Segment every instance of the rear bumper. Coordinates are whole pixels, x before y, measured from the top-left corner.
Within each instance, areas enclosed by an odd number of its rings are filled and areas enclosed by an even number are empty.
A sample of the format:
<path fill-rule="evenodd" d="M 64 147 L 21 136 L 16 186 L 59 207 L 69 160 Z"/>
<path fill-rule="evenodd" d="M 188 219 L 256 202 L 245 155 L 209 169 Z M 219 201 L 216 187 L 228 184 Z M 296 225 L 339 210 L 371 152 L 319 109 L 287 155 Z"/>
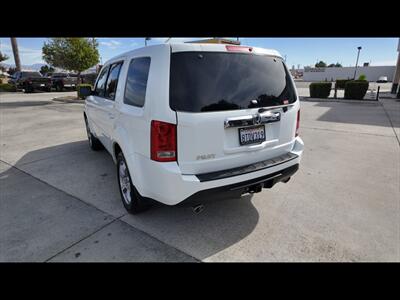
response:
<path fill-rule="evenodd" d="M 303 142 L 299 136 L 295 141 L 292 149 L 288 154 L 291 158 L 277 163 L 272 163 L 270 159 L 256 164 L 243 167 L 245 172 L 235 175 L 242 167 L 226 170 L 222 173 L 229 176 L 222 176 L 221 172 L 215 172 L 206 174 L 196 175 L 183 175 L 175 162 L 167 163 L 160 163 L 153 161 L 146 157 L 136 154 L 126 157 L 129 169 L 137 172 L 131 172 L 133 181 L 140 194 L 144 197 L 153 199 L 168 205 L 175 205 L 187 200 L 189 201 L 198 199 L 211 194 L 226 193 L 242 193 L 252 186 L 261 184 L 265 187 L 271 187 L 278 182 L 286 180 L 298 170 L 304 146 Z M 253 167 L 254 171 L 249 171 L 249 166 Z"/>
<path fill-rule="evenodd" d="M 197 203 L 205 200 L 203 199 L 217 198 L 221 196 L 228 195 L 232 195 L 239 196 L 245 193 L 250 192 L 257 188 L 272 188 L 276 183 L 288 180 L 291 176 L 295 174 L 299 168 L 299 163 L 281 170 L 267 175 L 242 182 L 237 183 L 229 185 L 200 191 L 185 199 L 182 203 L 188 204 Z"/>

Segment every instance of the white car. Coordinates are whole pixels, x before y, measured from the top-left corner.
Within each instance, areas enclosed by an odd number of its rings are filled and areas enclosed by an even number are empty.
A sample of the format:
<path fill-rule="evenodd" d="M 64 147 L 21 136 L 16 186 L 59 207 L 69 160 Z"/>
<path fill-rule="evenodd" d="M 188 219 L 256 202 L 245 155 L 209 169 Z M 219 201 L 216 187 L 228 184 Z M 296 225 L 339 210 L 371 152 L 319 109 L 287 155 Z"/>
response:
<path fill-rule="evenodd" d="M 378 80 L 377 79 L 377 83 L 387 83 L 388 81 L 388 77 L 386 76 L 380 76 Z"/>
<path fill-rule="evenodd" d="M 116 165 L 122 201 L 128 212 L 135 213 L 142 211 L 152 199 L 168 205 L 175 205 L 184 201 L 202 201 L 212 195 L 227 194 L 237 196 L 247 193 L 259 192 L 264 188 L 271 188 L 276 182 L 287 182 L 298 169 L 304 145 L 298 134 L 300 115 L 300 104 L 293 80 L 278 51 L 253 47 L 219 44 L 185 44 L 163 44 L 146 47 L 122 54 L 106 62 L 99 74 L 93 91 L 80 91 L 86 97 L 84 115 L 90 147 L 94 150 L 104 148 L 111 154 Z"/>

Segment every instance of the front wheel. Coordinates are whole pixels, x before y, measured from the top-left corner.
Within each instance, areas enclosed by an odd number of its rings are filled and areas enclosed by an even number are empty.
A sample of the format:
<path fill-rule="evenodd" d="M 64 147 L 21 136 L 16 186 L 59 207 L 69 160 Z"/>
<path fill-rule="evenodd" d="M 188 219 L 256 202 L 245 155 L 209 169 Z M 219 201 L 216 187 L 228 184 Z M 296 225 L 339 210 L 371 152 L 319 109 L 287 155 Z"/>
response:
<path fill-rule="evenodd" d="M 31 85 L 25 84 L 24 87 L 24 93 L 32 93 L 34 89 L 33 88 Z"/>
<path fill-rule="evenodd" d="M 129 172 L 128 167 L 123 154 L 120 151 L 117 156 L 117 170 L 118 182 L 121 196 L 123 204 L 125 208 L 128 212 L 132 214 L 136 214 L 145 210 L 150 206 L 146 203 L 145 199 L 141 196 L 132 183 L 131 177 Z"/>
<path fill-rule="evenodd" d="M 61 83 L 57 83 L 56 86 L 56 91 L 58 92 L 62 92 L 63 90 L 63 84 Z"/>

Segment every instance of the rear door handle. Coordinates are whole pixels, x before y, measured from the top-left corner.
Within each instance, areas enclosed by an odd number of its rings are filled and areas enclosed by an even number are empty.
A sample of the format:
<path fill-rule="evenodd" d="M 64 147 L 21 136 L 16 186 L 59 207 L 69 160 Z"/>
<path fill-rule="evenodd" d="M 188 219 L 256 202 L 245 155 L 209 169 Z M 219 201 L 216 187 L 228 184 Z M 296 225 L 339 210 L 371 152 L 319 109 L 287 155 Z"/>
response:
<path fill-rule="evenodd" d="M 261 113 L 260 116 L 260 123 L 262 124 L 274 122 L 280 121 L 281 114 L 280 112 L 276 112 L 266 111 L 268 112 Z"/>

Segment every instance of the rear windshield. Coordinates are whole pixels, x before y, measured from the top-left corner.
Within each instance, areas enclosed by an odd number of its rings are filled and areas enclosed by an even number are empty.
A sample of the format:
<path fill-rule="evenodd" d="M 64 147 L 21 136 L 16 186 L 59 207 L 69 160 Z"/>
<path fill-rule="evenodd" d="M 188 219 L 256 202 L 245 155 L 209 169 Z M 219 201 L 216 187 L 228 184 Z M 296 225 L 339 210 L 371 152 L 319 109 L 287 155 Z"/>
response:
<path fill-rule="evenodd" d="M 296 102 L 296 95 L 289 72 L 280 58 L 242 53 L 198 52 L 179 52 L 171 54 L 170 83 L 170 106 L 173 110 L 191 112 L 201 112 L 244 109 L 249 108 L 273 106 Z"/>

